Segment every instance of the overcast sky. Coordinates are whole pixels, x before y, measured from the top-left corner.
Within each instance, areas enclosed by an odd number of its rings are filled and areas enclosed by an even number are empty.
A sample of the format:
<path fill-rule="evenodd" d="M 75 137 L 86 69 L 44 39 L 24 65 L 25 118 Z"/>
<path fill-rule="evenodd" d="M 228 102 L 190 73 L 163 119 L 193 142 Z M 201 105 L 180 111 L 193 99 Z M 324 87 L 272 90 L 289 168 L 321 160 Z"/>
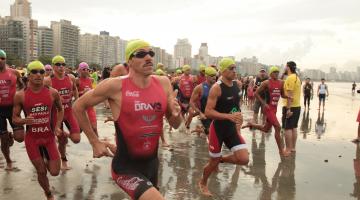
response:
<path fill-rule="evenodd" d="M 282 64 L 289 60 L 295 60 L 301 68 L 318 68 L 325 69 L 330 66 L 334 66 L 348 70 L 354 70 L 356 66 L 360 66 L 360 0 L 150 0 L 139 0 L 133 1 L 111 0 L 31 0 L 33 17 L 38 20 L 40 25 L 50 26 L 50 21 L 58 21 L 62 19 L 71 20 L 73 24 L 79 26 L 82 33 L 90 33 L 97 34 L 103 30 L 109 31 L 110 35 L 117 36 L 127 40 L 137 38 L 145 39 L 154 45 L 165 49 L 172 54 L 177 38 L 188 38 L 192 44 L 192 53 L 197 54 L 201 42 L 208 42 L 209 54 L 213 56 L 221 56 L 234 55 L 238 59 L 255 55 L 261 63 L 270 64 Z M 0 0 L 0 16 L 10 15 L 10 5 L 16 0 Z"/>

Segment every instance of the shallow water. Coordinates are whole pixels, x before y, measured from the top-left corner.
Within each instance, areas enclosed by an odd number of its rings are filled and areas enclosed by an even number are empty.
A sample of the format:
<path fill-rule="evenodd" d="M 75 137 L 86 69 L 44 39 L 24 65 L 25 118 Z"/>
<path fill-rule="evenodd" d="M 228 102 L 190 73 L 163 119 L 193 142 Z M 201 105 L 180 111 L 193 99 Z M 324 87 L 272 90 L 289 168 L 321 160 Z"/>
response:
<path fill-rule="evenodd" d="M 273 133 L 262 133 L 258 131 L 243 130 L 242 135 L 246 140 L 250 154 L 250 161 L 248 166 L 238 166 L 227 164 L 220 164 L 220 172 L 211 176 L 209 180 L 209 188 L 215 195 L 212 199 L 300 199 L 352 199 L 360 197 L 360 178 L 354 174 L 360 175 L 360 166 L 355 174 L 354 164 L 360 165 L 360 147 L 350 142 L 357 134 L 357 126 L 356 119 L 360 104 L 360 94 L 351 95 L 351 83 L 329 83 L 330 95 L 326 103 L 325 111 L 318 113 L 317 106 L 318 101 L 315 97 L 311 103 L 311 108 L 309 112 L 301 111 L 296 155 L 285 159 L 279 157 Z M 171 145 L 171 149 L 159 149 L 160 162 L 159 181 L 160 191 L 168 199 L 209 199 L 200 195 L 197 187 L 197 183 L 202 173 L 202 169 L 209 158 L 205 139 L 194 135 L 189 135 L 184 132 L 174 131 L 168 135 L 166 124 L 166 138 Z M 92 159 L 92 151 L 84 134 L 81 143 L 75 145 L 70 142 L 68 146 L 68 157 L 72 170 L 62 173 L 57 177 L 50 177 L 50 183 L 57 199 L 129 199 L 127 195 L 115 185 L 111 178 L 110 169 L 111 158 Z M 23 144 L 15 143 L 11 149 L 12 157 L 16 162 L 17 170 L 9 172 L 4 170 L 4 159 L 0 154 L 0 200 L 15 200 L 20 199 L 33 200 L 44 199 L 42 191 L 37 181 L 36 173 L 28 158 Z M 102 106 L 97 107 L 98 115 L 98 124 L 101 136 L 113 139 L 114 124 L 103 124 L 105 117 L 110 114 Z M 252 113 L 243 105 L 244 119 L 251 119 Z M 192 128 L 198 123 L 195 119 Z M 230 152 L 224 148 L 224 154 Z M 280 115 L 279 109 L 278 119 Z"/>

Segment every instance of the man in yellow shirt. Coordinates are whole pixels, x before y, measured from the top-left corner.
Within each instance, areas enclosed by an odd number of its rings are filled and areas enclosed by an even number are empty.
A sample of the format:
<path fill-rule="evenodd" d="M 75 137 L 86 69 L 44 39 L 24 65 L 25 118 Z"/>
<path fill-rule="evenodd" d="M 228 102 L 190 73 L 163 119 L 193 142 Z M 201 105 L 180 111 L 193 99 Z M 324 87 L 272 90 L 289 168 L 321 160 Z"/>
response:
<path fill-rule="evenodd" d="M 286 70 L 285 72 L 288 76 L 284 83 L 284 88 L 285 96 L 289 97 L 283 100 L 282 121 L 282 126 L 285 130 L 285 135 L 286 153 L 295 152 L 297 136 L 297 129 L 301 108 L 300 104 L 301 82 L 296 72 L 296 63 L 292 61 L 288 61 L 286 65 Z"/>

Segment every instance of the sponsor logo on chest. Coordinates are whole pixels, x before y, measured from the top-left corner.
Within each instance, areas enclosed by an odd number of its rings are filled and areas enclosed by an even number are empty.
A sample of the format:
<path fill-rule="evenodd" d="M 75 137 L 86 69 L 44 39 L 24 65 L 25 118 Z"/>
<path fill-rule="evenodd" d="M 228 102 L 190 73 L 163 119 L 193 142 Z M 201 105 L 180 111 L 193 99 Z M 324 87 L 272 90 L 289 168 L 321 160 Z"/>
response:
<path fill-rule="evenodd" d="M 138 91 L 132 91 L 126 90 L 125 95 L 127 97 L 140 97 L 140 92 Z"/>
<path fill-rule="evenodd" d="M 135 111 L 147 111 L 152 110 L 150 111 L 160 112 L 162 110 L 162 106 L 160 102 L 147 103 L 139 101 L 135 101 L 134 103 L 135 109 L 134 107 Z"/>

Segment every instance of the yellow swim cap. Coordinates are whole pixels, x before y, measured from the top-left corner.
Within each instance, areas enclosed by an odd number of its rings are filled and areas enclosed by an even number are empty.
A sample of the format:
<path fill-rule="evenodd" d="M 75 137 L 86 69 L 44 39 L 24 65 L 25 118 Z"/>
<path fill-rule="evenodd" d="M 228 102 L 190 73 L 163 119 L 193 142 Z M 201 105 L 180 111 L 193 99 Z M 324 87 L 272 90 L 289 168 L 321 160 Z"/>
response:
<path fill-rule="evenodd" d="M 52 63 L 52 64 L 61 63 L 65 63 L 65 58 L 59 55 L 58 55 L 54 57 L 53 56 Z"/>
<path fill-rule="evenodd" d="M 163 70 L 159 69 L 158 68 L 155 72 L 155 74 L 161 76 L 166 75 L 166 74 Z"/>
<path fill-rule="evenodd" d="M 126 47 L 125 53 L 126 55 L 126 61 L 128 62 L 130 58 L 131 55 L 139 49 L 147 47 L 150 47 L 150 44 L 147 42 L 143 40 L 137 39 L 129 41 Z"/>
<path fill-rule="evenodd" d="M 208 76 L 213 76 L 217 74 L 217 71 L 212 67 L 206 67 L 205 70 L 205 75 Z"/>
<path fill-rule="evenodd" d="M 27 70 L 30 74 L 30 71 L 35 69 L 36 70 L 45 70 L 45 67 L 44 66 L 40 61 L 36 60 L 37 61 L 33 61 L 29 63 L 27 67 Z"/>
<path fill-rule="evenodd" d="M 269 75 L 274 72 L 279 72 L 280 71 L 278 67 L 276 66 L 272 66 L 269 71 Z"/>
<path fill-rule="evenodd" d="M 187 65 L 184 65 L 182 68 L 182 70 L 183 72 L 191 69 L 191 66 Z"/>
<path fill-rule="evenodd" d="M 232 65 L 236 64 L 235 63 L 235 61 L 233 59 L 229 58 L 225 58 L 221 59 L 221 60 L 219 64 L 220 67 L 219 68 L 220 72 L 223 72 L 224 71 Z"/>
<path fill-rule="evenodd" d="M 176 74 L 182 74 L 182 70 L 178 69 L 176 70 Z"/>
<path fill-rule="evenodd" d="M 203 64 L 202 63 L 199 67 L 200 72 L 201 71 L 204 71 L 206 68 L 207 67 Z"/>
<path fill-rule="evenodd" d="M 157 65 L 157 69 L 163 69 L 164 67 L 165 66 L 161 63 L 158 63 Z"/>

